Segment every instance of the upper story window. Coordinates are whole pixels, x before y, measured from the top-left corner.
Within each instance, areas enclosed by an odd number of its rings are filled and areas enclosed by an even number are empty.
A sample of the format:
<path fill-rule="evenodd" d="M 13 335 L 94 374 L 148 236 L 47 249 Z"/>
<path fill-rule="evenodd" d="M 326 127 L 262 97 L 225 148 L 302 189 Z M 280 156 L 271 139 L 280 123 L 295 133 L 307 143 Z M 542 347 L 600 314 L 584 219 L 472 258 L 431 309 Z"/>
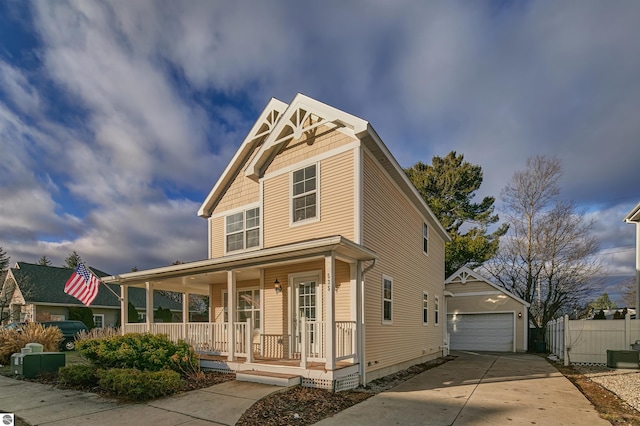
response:
<path fill-rule="evenodd" d="M 228 252 L 246 249 L 259 246 L 260 242 L 260 209 L 257 207 L 226 216 L 225 221 L 226 251 Z"/>
<path fill-rule="evenodd" d="M 426 255 L 428 252 L 428 236 L 429 232 L 428 225 L 425 223 L 423 223 L 423 251 Z"/>
<path fill-rule="evenodd" d="M 294 223 L 318 217 L 317 164 L 314 164 L 302 169 L 294 171 L 292 174 L 292 217 Z"/>
<path fill-rule="evenodd" d="M 389 277 L 383 275 L 382 282 L 382 319 L 383 323 L 392 323 L 392 294 L 393 280 Z"/>

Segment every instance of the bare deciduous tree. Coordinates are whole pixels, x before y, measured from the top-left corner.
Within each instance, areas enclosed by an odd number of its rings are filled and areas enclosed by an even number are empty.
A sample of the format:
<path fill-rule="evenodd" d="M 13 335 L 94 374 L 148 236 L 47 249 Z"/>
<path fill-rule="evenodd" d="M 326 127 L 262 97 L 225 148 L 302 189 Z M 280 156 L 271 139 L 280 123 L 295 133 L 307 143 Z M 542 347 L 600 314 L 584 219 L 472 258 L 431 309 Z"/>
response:
<path fill-rule="evenodd" d="M 597 241 L 590 232 L 593 224 L 585 219 L 584 214 L 578 211 L 574 203 L 556 199 L 560 192 L 558 182 L 561 175 L 561 165 L 558 159 L 539 156 L 528 160 L 525 170 L 516 172 L 503 191 L 501 196 L 510 225 L 510 232 L 502 241 L 498 256 L 485 264 L 485 268 L 504 288 L 530 303 L 529 314 L 530 323 L 538 330 L 538 336 L 542 336 L 547 323 L 559 315 L 572 312 L 582 306 L 593 291 L 595 277 L 599 274 L 600 266 L 594 256 L 598 249 Z"/>

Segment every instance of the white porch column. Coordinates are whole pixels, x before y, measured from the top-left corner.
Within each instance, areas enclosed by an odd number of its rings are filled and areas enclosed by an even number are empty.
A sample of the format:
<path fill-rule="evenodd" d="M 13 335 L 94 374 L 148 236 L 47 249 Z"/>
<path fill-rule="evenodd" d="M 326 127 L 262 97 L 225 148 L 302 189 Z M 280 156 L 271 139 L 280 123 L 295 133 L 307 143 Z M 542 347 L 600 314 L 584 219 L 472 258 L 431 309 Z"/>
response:
<path fill-rule="evenodd" d="M 360 314 L 360 288 L 358 283 L 358 279 L 360 272 L 360 261 L 349 264 L 350 270 L 350 299 L 351 303 L 350 308 L 350 320 L 354 322 L 356 326 L 352 344 L 354 355 L 353 362 L 358 363 L 360 358 L 359 353 L 360 346 L 359 345 L 360 321 L 359 322 Z"/>
<path fill-rule="evenodd" d="M 365 383 L 366 372 L 365 359 L 365 342 L 364 335 L 365 337 L 364 322 L 364 311 L 363 307 L 364 303 L 364 291 L 363 293 L 364 279 L 362 269 L 362 261 L 358 261 L 356 267 L 356 302 L 357 306 L 356 313 L 356 332 L 357 336 L 356 349 L 357 360 L 359 364 L 359 372 L 361 379 L 361 384 Z"/>
<path fill-rule="evenodd" d="M 235 329 L 234 325 L 236 305 L 236 272 L 229 270 L 227 273 L 228 311 L 227 337 L 228 361 L 235 361 Z"/>
<path fill-rule="evenodd" d="M 153 285 L 149 282 L 145 282 L 146 296 L 146 316 L 147 332 L 151 332 L 151 325 L 153 322 Z"/>
<path fill-rule="evenodd" d="M 124 285 L 121 285 L 120 288 L 121 297 L 120 302 L 120 306 L 121 308 L 120 313 L 121 335 L 124 335 L 125 333 L 126 324 L 128 323 L 128 287 Z"/>
<path fill-rule="evenodd" d="M 335 350 L 335 265 L 335 260 L 333 252 L 325 256 L 325 280 L 327 289 L 326 308 L 325 345 L 325 354 L 326 358 L 325 367 L 328 370 L 335 370 L 336 363 L 335 358 L 336 357 Z"/>
<path fill-rule="evenodd" d="M 183 322 L 183 339 L 188 342 L 188 334 L 187 329 L 189 321 L 189 300 L 190 296 L 189 292 L 184 292 L 183 295 L 182 305 L 183 314 L 182 318 Z"/>

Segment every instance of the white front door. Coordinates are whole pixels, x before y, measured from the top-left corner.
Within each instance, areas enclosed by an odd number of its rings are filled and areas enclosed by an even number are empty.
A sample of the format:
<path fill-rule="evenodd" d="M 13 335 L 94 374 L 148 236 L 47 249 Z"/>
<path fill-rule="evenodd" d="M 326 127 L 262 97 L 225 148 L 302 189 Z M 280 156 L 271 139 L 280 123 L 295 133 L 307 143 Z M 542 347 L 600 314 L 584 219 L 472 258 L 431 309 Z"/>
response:
<path fill-rule="evenodd" d="M 321 347 L 321 319 L 322 315 L 321 310 L 319 282 L 318 276 L 308 276 L 293 278 L 293 316 L 292 320 L 293 340 L 293 351 L 297 353 L 301 352 L 302 333 L 301 320 L 303 316 L 306 320 L 308 333 L 306 337 L 307 339 L 307 353 L 309 357 L 315 357 L 319 356 Z"/>

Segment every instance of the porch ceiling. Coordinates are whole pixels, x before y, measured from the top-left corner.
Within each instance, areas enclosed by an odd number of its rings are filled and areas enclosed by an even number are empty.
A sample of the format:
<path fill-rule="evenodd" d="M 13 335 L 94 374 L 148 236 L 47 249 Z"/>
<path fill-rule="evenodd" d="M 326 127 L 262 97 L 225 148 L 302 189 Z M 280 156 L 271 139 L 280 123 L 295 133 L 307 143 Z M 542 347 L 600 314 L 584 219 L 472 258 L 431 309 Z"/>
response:
<path fill-rule="evenodd" d="M 261 269 L 266 267 L 303 262 L 315 259 L 321 259 L 332 253 L 339 260 L 350 262 L 374 260 L 377 256 L 374 252 L 341 236 L 332 236 L 249 252 L 245 252 L 217 258 L 122 274 L 102 278 L 102 282 L 138 287 L 144 287 L 146 282 L 153 284 L 154 289 L 187 292 L 195 294 L 208 294 L 208 285 L 226 283 L 227 279 L 227 271 L 236 271 L 238 280 L 259 279 Z"/>

